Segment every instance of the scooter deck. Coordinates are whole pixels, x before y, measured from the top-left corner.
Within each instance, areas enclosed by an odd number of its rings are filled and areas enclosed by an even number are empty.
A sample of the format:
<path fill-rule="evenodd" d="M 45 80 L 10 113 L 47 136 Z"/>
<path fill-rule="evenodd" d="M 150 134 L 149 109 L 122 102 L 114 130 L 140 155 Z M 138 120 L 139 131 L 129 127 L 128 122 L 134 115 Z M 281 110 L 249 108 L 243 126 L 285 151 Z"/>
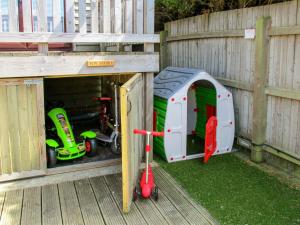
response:
<path fill-rule="evenodd" d="M 108 143 L 112 143 L 112 141 L 110 137 L 102 133 L 98 130 L 91 130 L 96 133 L 96 139 L 100 141 L 102 141 Z"/>

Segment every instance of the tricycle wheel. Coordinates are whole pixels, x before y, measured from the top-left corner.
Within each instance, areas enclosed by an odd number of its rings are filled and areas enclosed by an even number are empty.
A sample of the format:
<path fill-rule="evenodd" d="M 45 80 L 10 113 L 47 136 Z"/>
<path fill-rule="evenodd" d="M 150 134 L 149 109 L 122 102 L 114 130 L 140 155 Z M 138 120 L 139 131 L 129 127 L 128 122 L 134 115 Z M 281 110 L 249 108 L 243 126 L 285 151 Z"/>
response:
<path fill-rule="evenodd" d="M 135 202 L 138 198 L 138 192 L 137 187 L 135 187 L 133 193 L 133 202 Z"/>
<path fill-rule="evenodd" d="M 158 188 L 156 185 L 153 190 L 152 196 L 156 202 L 157 200 L 158 202 Z"/>
<path fill-rule="evenodd" d="M 120 137 L 119 135 L 117 136 L 111 144 L 111 149 L 114 154 L 120 155 L 121 153 Z"/>
<path fill-rule="evenodd" d="M 47 147 L 47 162 L 48 168 L 50 168 L 55 167 L 57 162 L 56 153 L 55 149 L 50 147 Z"/>
<path fill-rule="evenodd" d="M 97 144 L 97 140 L 95 139 L 86 139 L 85 142 L 85 147 L 87 156 L 91 157 L 96 155 Z"/>

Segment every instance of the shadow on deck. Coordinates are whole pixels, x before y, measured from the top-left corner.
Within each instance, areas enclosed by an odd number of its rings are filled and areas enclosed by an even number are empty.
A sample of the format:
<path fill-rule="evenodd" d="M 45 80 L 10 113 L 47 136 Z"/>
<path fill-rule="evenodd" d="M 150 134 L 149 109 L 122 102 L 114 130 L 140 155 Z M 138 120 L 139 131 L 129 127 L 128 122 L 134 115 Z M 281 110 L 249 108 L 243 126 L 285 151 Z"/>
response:
<path fill-rule="evenodd" d="M 157 202 L 150 200 L 139 200 L 133 204 L 130 213 L 126 214 L 122 214 L 122 205 L 121 174 L 108 175 L 61 183 L 0 193 L 0 210 L 1 214 L 0 225 L 6 224 L 39 225 L 73 225 L 108 224 L 118 225 L 135 224 L 176 224 L 180 225 L 197 224 L 218 224 L 212 216 L 201 206 L 192 201 L 188 196 L 173 179 L 173 178 L 160 168 L 154 168 L 156 182 L 159 188 L 159 199 Z"/>

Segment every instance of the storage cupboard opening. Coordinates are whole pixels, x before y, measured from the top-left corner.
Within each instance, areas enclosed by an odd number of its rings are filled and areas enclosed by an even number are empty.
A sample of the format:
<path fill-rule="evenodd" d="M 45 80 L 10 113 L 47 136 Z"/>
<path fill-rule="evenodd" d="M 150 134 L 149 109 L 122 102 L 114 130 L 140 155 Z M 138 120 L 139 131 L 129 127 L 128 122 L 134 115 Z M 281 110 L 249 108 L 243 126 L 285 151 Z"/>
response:
<path fill-rule="evenodd" d="M 195 82 L 189 87 L 187 97 L 188 95 L 187 102 L 187 156 L 204 153 L 205 138 L 206 130 L 206 124 L 208 120 L 211 116 L 216 116 L 216 90 L 214 86 L 211 82 L 204 80 L 200 80 Z"/>
<path fill-rule="evenodd" d="M 120 87 L 133 75 L 117 75 L 113 76 L 101 76 L 79 77 L 57 78 L 44 78 L 45 119 L 46 144 L 47 166 L 49 168 L 101 161 L 107 160 L 116 159 L 121 158 L 121 142 L 120 133 L 121 129 L 120 110 Z"/>

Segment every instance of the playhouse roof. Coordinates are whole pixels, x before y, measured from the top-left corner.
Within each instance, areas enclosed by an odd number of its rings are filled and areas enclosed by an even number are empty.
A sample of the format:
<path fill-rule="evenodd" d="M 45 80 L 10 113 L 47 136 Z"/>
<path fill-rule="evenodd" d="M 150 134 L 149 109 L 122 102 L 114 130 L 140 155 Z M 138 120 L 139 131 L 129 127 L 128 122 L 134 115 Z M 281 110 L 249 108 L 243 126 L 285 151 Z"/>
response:
<path fill-rule="evenodd" d="M 188 83 L 192 80 L 199 76 L 201 72 L 204 72 L 204 70 L 187 68 L 169 67 L 165 69 L 156 76 L 154 80 L 154 95 L 157 96 L 167 99 L 169 99 L 172 95 L 178 91 Z"/>

